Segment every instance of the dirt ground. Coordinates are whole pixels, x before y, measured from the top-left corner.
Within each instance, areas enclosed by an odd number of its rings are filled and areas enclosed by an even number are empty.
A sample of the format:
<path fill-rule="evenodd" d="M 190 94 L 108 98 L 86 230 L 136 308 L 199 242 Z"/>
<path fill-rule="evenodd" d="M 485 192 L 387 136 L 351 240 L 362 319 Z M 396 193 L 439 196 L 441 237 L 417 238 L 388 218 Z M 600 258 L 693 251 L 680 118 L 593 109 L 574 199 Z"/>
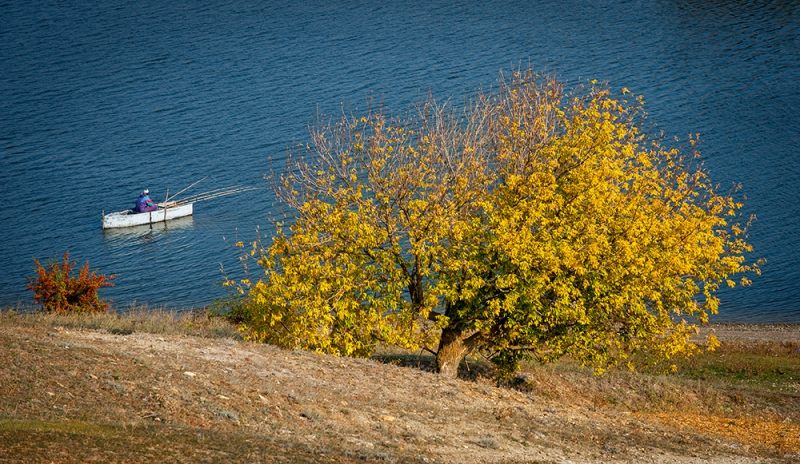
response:
<path fill-rule="evenodd" d="M 744 388 L 725 393 L 720 411 L 696 409 L 685 414 L 681 407 L 691 395 L 712 395 L 714 386 L 695 380 L 617 375 L 594 377 L 576 367 L 542 368 L 518 375 L 516 388 L 498 386 L 487 378 L 467 372 L 464 379 L 448 380 L 428 371 L 429 363 L 416 355 L 385 355 L 372 360 L 331 357 L 235 340 L 176 335 L 36 326 L 0 319 L 0 462 L 281 462 L 614 463 L 751 463 L 800 461 L 800 397 L 797 377 L 761 395 Z M 723 341 L 800 342 L 800 326 L 716 325 L 708 327 Z"/>

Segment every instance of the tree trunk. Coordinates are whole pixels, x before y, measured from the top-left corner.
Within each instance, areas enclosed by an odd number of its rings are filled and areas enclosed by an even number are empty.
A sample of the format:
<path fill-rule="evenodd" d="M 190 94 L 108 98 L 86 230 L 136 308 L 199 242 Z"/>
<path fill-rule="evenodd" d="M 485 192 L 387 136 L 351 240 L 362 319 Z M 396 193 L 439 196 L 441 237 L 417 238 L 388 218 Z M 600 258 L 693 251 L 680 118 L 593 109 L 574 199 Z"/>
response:
<path fill-rule="evenodd" d="M 460 362 L 471 350 L 466 342 L 466 334 L 461 330 L 450 328 L 445 328 L 442 332 L 439 346 L 436 358 L 437 367 L 439 374 L 449 378 L 456 378 Z"/>

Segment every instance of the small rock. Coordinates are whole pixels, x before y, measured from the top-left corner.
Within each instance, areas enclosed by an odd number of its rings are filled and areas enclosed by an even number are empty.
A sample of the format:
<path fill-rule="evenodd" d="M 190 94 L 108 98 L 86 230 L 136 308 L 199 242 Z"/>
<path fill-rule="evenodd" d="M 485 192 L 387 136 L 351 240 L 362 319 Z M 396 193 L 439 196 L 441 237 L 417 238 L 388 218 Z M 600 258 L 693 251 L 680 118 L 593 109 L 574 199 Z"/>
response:
<path fill-rule="evenodd" d="M 239 417 L 237 413 L 230 411 L 223 410 L 216 413 L 216 416 L 233 420 L 238 422 L 239 421 Z"/>
<path fill-rule="evenodd" d="M 183 374 L 189 377 L 196 377 L 196 373 L 188 371 L 187 371 L 183 373 Z"/>
<path fill-rule="evenodd" d="M 141 417 L 145 419 L 150 419 L 156 422 L 161 422 L 165 420 L 162 417 L 155 413 L 149 412 L 145 412 Z"/>
<path fill-rule="evenodd" d="M 351 443 L 357 444 L 363 447 L 369 448 L 371 449 L 375 447 L 376 446 L 372 443 L 368 441 L 357 438 L 351 438 L 347 440 L 347 441 Z"/>
<path fill-rule="evenodd" d="M 601 448 L 605 451 L 609 453 L 613 453 L 614 454 L 618 453 L 618 450 L 606 444 L 603 444 Z"/>
<path fill-rule="evenodd" d="M 388 415 L 384 415 L 381 419 L 382 422 L 391 422 L 395 420 L 396 419 L 392 416 Z"/>
<path fill-rule="evenodd" d="M 498 449 L 499 445 L 494 439 L 490 438 L 483 438 L 474 443 L 483 448 L 492 449 Z"/>
<path fill-rule="evenodd" d="M 106 384 L 114 388 L 116 391 L 120 392 L 124 392 L 128 389 L 122 385 L 116 382 L 110 381 L 106 381 Z"/>

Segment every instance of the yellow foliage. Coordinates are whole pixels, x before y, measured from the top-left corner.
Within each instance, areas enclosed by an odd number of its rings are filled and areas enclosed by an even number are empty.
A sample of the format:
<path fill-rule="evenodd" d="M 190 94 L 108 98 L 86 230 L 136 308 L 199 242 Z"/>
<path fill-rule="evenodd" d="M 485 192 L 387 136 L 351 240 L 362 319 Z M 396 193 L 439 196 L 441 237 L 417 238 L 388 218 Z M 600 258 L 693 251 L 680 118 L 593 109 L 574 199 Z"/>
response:
<path fill-rule="evenodd" d="M 758 265 L 744 262 L 750 247 L 744 240 L 747 227 L 735 221 L 742 205 L 730 195 L 719 195 L 698 163 L 695 140 L 682 149 L 665 146 L 641 125 L 645 117 L 640 97 L 631 103 L 604 87 L 592 82 L 567 94 L 558 80 L 527 70 L 516 72 L 493 93 L 481 93 L 457 112 L 428 98 L 409 116 L 388 120 L 379 111 L 314 128 L 308 156 L 293 158 L 289 173 L 274 184 L 295 218 L 287 230 L 279 228 L 268 247 L 255 242 L 251 253 L 263 271 L 259 279 L 240 284 L 254 318 L 246 324 L 253 339 L 283 346 L 349 356 L 367 356 L 379 342 L 413 348 L 439 343 L 440 351 L 454 340 L 465 345 L 461 357 L 473 350 L 485 350 L 501 369 L 512 369 L 527 356 L 547 363 L 569 353 L 601 372 L 620 363 L 633 369 L 635 362 L 657 362 L 691 354 L 698 348 L 688 340 L 697 327 L 684 321 L 693 317 L 702 322 L 719 307 L 715 293 L 721 283 L 735 287 L 734 275 L 758 271 Z"/>

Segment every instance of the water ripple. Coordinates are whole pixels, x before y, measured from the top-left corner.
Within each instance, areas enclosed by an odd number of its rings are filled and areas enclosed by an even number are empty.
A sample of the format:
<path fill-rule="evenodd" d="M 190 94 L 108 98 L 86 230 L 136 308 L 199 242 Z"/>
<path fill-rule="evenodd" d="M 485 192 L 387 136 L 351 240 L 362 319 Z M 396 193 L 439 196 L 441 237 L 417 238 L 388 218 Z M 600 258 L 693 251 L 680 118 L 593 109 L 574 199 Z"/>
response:
<path fill-rule="evenodd" d="M 157 305 L 201 306 L 224 293 L 212 284 L 221 280 L 220 263 L 235 273 L 237 258 L 221 237 L 252 240 L 256 226 L 266 226 L 275 201 L 268 189 L 233 199 L 197 205 L 195 217 L 181 227 L 115 233 L 100 231 L 100 211 L 129 208 L 141 188 L 150 188 L 158 199 L 208 174 L 208 188 L 237 183 L 265 186 L 261 176 L 272 167 L 281 169 L 287 146 L 307 140 L 306 127 L 318 111 L 329 116 L 364 107 L 372 95 L 394 110 L 402 110 L 430 89 L 442 99 L 491 86 L 501 68 L 530 64 L 540 69 L 554 69 L 568 81 L 597 78 L 645 95 L 653 122 L 673 136 L 701 132 L 706 165 L 717 182 L 726 187 L 742 181 L 748 196 L 747 212 L 759 214 L 750 234 L 758 256 L 770 260 L 752 288 L 723 292 L 723 320 L 800 322 L 800 244 L 798 204 L 800 176 L 797 148 L 800 144 L 800 6 L 795 2 L 694 2 L 689 0 L 562 2 L 512 0 L 501 5 L 459 1 L 447 4 L 408 0 L 381 3 L 308 1 L 276 6 L 270 2 L 215 0 L 201 4 L 181 2 L 76 2 L 65 4 L 37 0 L 0 4 L 0 160 L 0 193 L 7 206 L 0 214 L 5 235 L 0 245 L 1 306 L 29 299 L 24 276 L 32 274 L 32 255 L 43 260 L 70 250 L 75 258 L 121 277 L 104 294 L 122 304 L 135 300 Z"/>

